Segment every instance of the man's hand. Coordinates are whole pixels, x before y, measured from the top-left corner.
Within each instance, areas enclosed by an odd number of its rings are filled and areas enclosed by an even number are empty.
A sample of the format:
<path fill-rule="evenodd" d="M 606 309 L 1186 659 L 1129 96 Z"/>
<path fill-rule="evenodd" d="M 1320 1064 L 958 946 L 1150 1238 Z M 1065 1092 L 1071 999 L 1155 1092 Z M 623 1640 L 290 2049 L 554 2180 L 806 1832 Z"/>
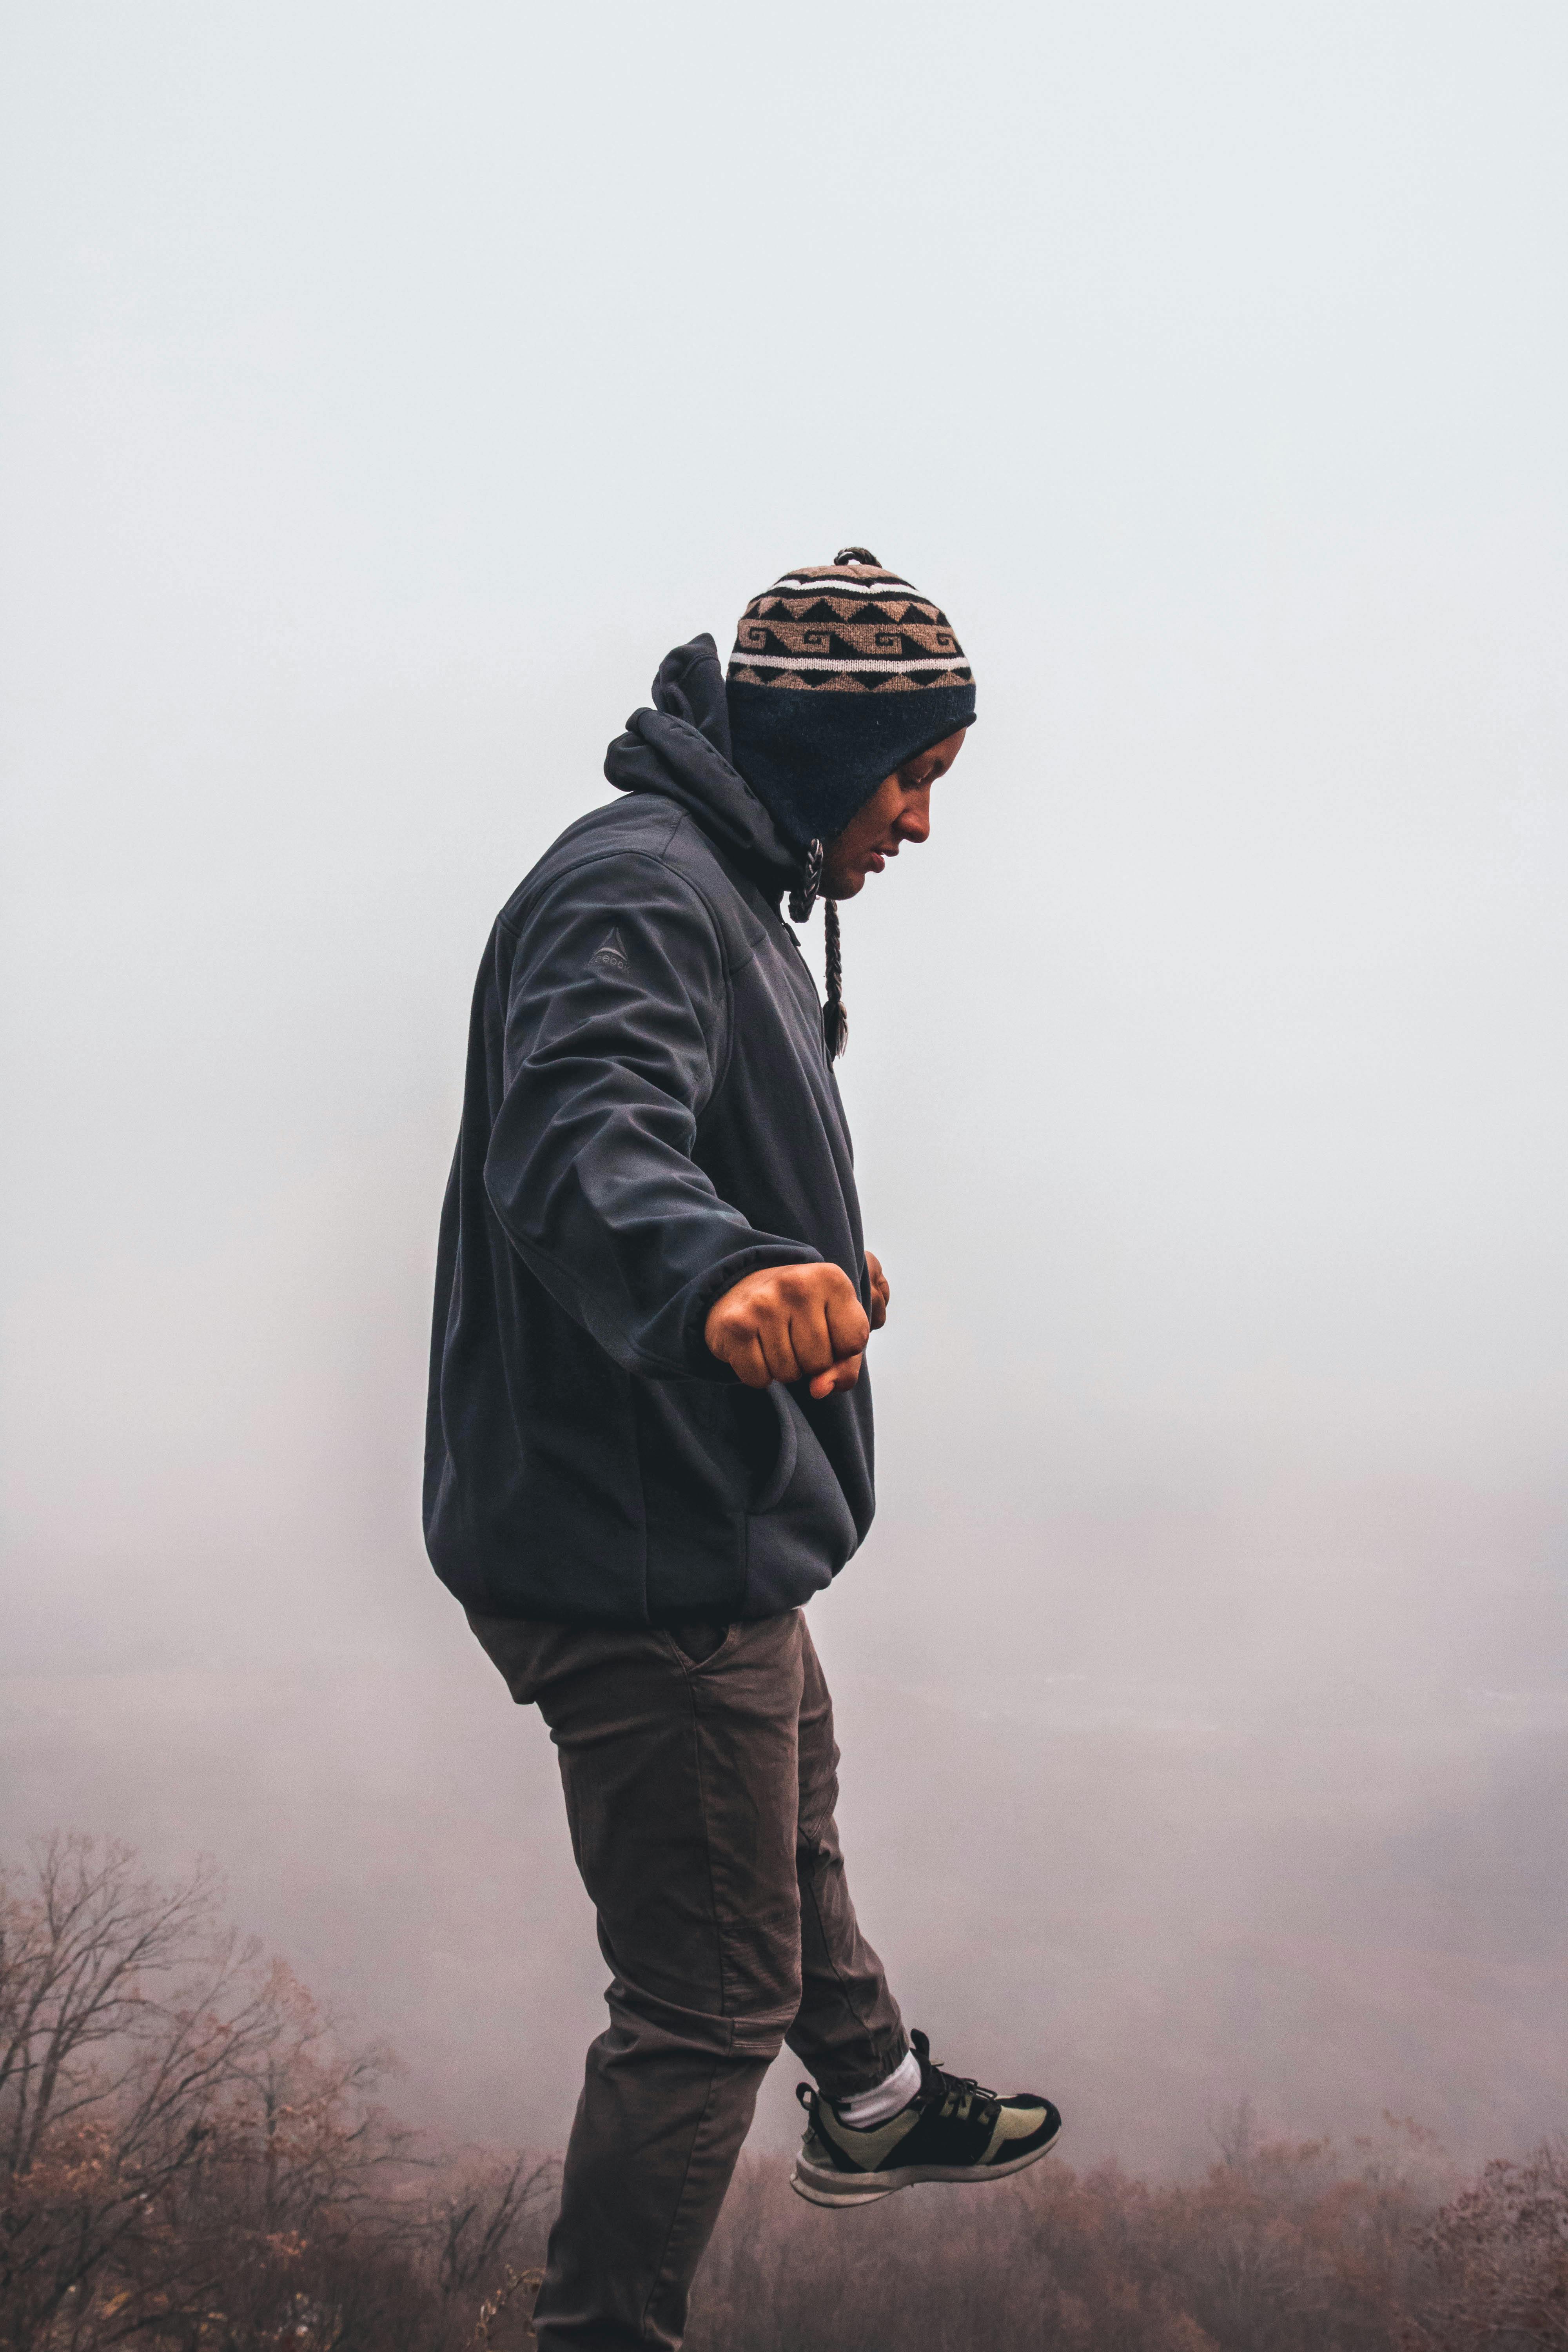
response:
<path fill-rule="evenodd" d="M 714 1304 L 706 1319 L 703 1335 L 711 1352 L 731 1367 L 746 1386 L 762 1389 L 773 1382 L 809 1379 L 811 1396 L 821 1399 L 857 1383 L 870 1325 L 853 1284 L 837 1265 L 812 1263 L 765 1268 L 743 1278 Z M 874 1267 L 873 1283 L 880 1279 L 880 1267 Z"/>
<path fill-rule="evenodd" d="M 872 1329 L 879 1329 L 885 1324 L 890 1298 L 890 1287 L 879 1260 L 874 1254 L 867 1251 L 866 1263 L 872 1296 L 870 1324 Z"/>

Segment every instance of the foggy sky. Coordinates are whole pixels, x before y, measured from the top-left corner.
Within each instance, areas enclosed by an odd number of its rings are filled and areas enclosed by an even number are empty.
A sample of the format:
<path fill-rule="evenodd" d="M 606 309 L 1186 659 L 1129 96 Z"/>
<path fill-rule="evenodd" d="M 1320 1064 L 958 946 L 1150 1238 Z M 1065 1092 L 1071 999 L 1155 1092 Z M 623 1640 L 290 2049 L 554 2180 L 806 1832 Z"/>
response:
<path fill-rule="evenodd" d="M 895 1295 L 874 1349 L 881 1511 L 867 1548 L 811 1616 L 838 1694 L 853 1881 L 906 2004 L 963 2072 L 1032 2073 L 1068 2105 L 1077 2147 L 1143 2163 L 1201 2152 L 1204 2113 L 1243 2093 L 1303 2130 L 1414 2111 L 1478 2154 L 1546 2126 L 1563 2001 L 1565 1590 L 1568 414 L 1563 307 L 1568 26 L 1550 6 L 797 8 L 788 11 L 89 5 L 13 13 L 4 84 L 6 1190 L 5 1846 L 59 1819 L 133 1837 L 162 1864 L 214 1851 L 248 1921 L 408 2054 L 407 2103 L 464 2130 L 559 2139 L 602 1979 L 538 1721 L 517 1715 L 422 1559 L 416 1492 L 435 1224 L 457 1119 L 468 993 L 492 913 L 562 824 L 605 796 L 600 761 L 668 645 L 734 617 L 780 568 L 862 542 L 942 599 L 975 665 L 981 719 L 933 805 L 934 836 L 846 908 L 847 1095 L 867 1222 Z"/>

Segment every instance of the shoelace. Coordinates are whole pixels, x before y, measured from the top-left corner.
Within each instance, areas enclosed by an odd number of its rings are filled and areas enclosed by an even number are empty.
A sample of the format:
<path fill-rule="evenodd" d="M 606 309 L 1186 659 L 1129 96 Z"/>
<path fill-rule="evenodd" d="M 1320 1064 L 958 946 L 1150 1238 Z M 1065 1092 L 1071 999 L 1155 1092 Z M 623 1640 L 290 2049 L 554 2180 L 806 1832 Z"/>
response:
<path fill-rule="evenodd" d="M 959 2077 L 942 2068 L 927 2055 L 921 2057 L 921 2087 L 916 2097 L 921 2104 L 934 2106 L 942 2117 L 953 2116 L 962 2121 L 976 2109 L 976 2120 L 994 2125 L 1003 2103 L 999 2095 L 971 2078 Z M 821 2101 L 819 2093 L 810 2084 L 802 2081 L 796 2087 L 797 2101 L 815 2123 Z"/>
<path fill-rule="evenodd" d="M 999 2113 L 1002 2102 L 996 2092 L 979 2084 L 975 2078 L 958 2077 L 927 2056 L 922 2063 L 921 2100 L 937 2106 L 941 2116 L 965 2118 L 974 2107 L 983 2115 L 989 2107 L 993 2123 Z"/>

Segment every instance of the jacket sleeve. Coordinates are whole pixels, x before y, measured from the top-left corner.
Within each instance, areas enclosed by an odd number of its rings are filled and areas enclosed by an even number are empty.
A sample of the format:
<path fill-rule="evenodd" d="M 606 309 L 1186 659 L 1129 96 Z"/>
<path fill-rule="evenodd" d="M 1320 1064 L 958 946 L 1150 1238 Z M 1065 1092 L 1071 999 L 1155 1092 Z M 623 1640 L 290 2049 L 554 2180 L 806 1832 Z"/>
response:
<path fill-rule="evenodd" d="M 557 880 L 529 910 L 520 936 L 497 935 L 513 952 L 505 992 L 504 1092 L 485 1163 L 487 1194 L 508 1237 L 535 1277 L 624 1370 L 648 1377 L 732 1379 L 706 1348 L 702 1330 L 710 1305 L 744 1275 L 764 1265 L 820 1260 L 820 1252 L 799 1241 L 760 1232 L 720 1195 L 693 1156 L 699 1118 L 721 1074 L 728 1039 L 729 993 L 721 937 L 700 894 L 655 856 L 621 853 L 588 861 Z"/>

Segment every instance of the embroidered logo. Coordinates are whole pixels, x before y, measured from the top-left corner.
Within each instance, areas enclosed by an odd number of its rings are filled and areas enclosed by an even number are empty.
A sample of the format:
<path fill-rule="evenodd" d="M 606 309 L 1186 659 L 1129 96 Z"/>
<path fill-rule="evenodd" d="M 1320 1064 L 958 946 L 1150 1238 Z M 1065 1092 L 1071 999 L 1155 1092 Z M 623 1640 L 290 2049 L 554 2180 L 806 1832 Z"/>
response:
<path fill-rule="evenodd" d="M 590 964 L 616 974 L 624 974 L 630 971 L 630 962 L 624 947 L 617 927 L 612 927 L 605 938 L 589 959 Z"/>

